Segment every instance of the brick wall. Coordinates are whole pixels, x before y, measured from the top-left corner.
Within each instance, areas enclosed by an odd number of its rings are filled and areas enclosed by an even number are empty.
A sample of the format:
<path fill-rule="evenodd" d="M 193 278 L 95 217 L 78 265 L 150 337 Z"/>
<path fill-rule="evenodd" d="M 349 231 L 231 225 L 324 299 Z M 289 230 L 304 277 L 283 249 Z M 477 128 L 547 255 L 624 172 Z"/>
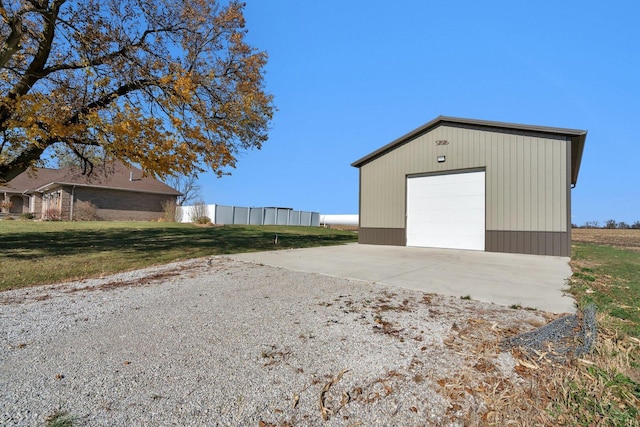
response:
<path fill-rule="evenodd" d="M 42 200 L 42 196 L 38 194 L 36 194 L 32 196 L 34 198 L 34 202 L 33 206 L 34 208 L 32 213 L 34 214 L 36 219 L 41 219 L 42 217 L 42 209 L 43 209 L 42 205 L 43 201 Z"/>
<path fill-rule="evenodd" d="M 71 220 L 71 196 L 70 192 L 64 191 L 66 190 L 64 187 L 61 193 L 60 210 L 60 216 L 61 220 Z"/>
<path fill-rule="evenodd" d="M 154 220 L 160 218 L 163 212 L 162 205 L 163 201 L 171 201 L 175 202 L 175 196 L 132 192 L 126 191 L 80 187 L 76 187 L 74 194 L 74 202 L 91 202 L 97 209 L 97 215 L 99 220 Z M 71 195 L 71 187 L 65 189 L 67 194 Z"/>

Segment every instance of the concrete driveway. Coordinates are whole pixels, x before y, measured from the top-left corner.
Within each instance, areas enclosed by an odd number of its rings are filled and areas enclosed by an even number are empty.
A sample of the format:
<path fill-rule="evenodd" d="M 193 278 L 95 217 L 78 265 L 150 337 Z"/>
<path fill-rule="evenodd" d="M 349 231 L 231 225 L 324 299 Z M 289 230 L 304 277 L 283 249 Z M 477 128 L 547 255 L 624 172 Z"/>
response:
<path fill-rule="evenodd" d="M 498 253 L 472 251 L 356 244 L 347 245 L 238 254 L 229 256 L 234 259 L 290 269 L 352 279 L 369 281 L 432 293 L 454 296 L 469 296 L 473 299 L 508 306 L 516 304 L 526 308 L 532 308 L 557 313 L 574 313 L 576 309 L 573 298 L 564 292 L 572 272 L 569 265 L 569 258 L 561 257 Z"/>

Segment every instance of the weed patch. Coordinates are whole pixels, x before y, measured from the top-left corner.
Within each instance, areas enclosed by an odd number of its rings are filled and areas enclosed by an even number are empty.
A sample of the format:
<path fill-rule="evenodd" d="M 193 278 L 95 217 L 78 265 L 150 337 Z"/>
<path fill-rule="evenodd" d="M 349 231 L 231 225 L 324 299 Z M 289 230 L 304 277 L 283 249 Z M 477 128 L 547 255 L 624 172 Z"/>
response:
<path fill-rule="evenodd" d="M 45 427 L 72 427 L 75 422 L 75 417 L 71 416 L 67 411 L 56 410 L 55 412 L 46 418 L 45 423 L 46 421 Z"/>

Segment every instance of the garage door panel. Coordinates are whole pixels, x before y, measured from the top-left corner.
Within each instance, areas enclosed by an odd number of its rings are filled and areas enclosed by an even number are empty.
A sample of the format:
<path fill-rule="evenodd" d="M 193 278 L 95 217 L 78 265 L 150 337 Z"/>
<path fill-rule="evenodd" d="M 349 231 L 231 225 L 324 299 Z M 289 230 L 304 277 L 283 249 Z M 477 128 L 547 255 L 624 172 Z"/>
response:
<path fill-rule="evenodd" d="M 485 189 L 474 188 L 474 186 L 469 183 L 462 182 L 458 182 L 452 185 L 433 184 L 434 186 L 431 193 L 422 197 L 432 198 L 447 197 L 462 197 L 477 194 Z M 463 185 L 467 185 L 469 188 L 459 188 Z"/>
<path fill-rule="evenodd" d="M 434 222 L 432 227 L 431 225 L 427 226 L 423 225 L 414 227 L 411 232 L 417 235 L 428 233 L 432 236 L 452 236 L 452 238 L 456 236 L 469 236 L 477 234 L 477 224 L 469 223 L 458 223 L 455 233 L 451 233 L 448 229 L 449 223 L 441 222 Z"/>
<path fill-rule="evenodd" d="M 473 246 L 484 246 L 484 239 L 480 239 L 478 236 L 472 235 L 459 235 L 457 236 L 445 235 L 439 236 L 432 236 L 430 240 L 430 245 L 425 247 L 455 249 L 480 250 Z"/>
<path fill-rule="evenodd" d="M 485 226 L 485 172 L 470 172 L 466 173 L 408 178 L 407 183 L 407 246 L 417 246 L 484 250 Z"/>
<path fill-rule="evenodd" d="M 469 210 L 461 208 L 450 210 L 446 209 L 427 211 L 414 211 L 414 213 L 423 217 L 425 221 L 423 222 L 438 223 L 451 223 L 452 221 L 458 223 L 477 223 L 476 219 L 478 216 L 483 214 L 483 211 L 475 209 Z"/>
<path fill-rule="evenodd" d="M 470 195 L 468 196 L 438 197 L 425 197 L 414 200 L 415 204 L 415 209 L 425 212 L 442 211 L 457 211 L 462 209 L 479 209 L 484 210 L 484 195 Z M 474 206 L 482 206 L 482 208 L 478 207 L 474 208 Z"/>

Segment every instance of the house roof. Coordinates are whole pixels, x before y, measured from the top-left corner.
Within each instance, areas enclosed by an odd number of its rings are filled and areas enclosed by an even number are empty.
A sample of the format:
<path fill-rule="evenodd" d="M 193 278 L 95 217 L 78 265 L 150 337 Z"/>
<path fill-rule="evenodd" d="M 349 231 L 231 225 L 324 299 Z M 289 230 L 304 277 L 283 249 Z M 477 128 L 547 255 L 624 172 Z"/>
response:
<path fill-rule="evenodd" d="M 27 170 L 6 184 L 0 187 L 0 191 L 22 193 L 41 192 L 62 185 L 70 185 L 148 193 L 174 195 L 182 195 L 178 191 L 150 176 L 145 177 L 140 169 L 127 166 L 121 163 L 114 163 L 101 167 L 95 167 L 90 175 L 83 175 L 77 167 L 58 169 L 39 168 L 34 170 Z"/>
<path fill-rule="evenodd" d="M 586 137 L 588 131 L 571 129 L 529 125 L 460 118 L 440 116 L 427 123 L 352 163 L 351 166 L 357 167 L 361 167 L 370 162 L 401 146 L 441 125 L 466 126 L 481 129 L 490 130 L 513 131 L 527 132 L 557 136 L 568 137 L 571 141 L 571 180 L 572 186 L 576 184 Z"/>

